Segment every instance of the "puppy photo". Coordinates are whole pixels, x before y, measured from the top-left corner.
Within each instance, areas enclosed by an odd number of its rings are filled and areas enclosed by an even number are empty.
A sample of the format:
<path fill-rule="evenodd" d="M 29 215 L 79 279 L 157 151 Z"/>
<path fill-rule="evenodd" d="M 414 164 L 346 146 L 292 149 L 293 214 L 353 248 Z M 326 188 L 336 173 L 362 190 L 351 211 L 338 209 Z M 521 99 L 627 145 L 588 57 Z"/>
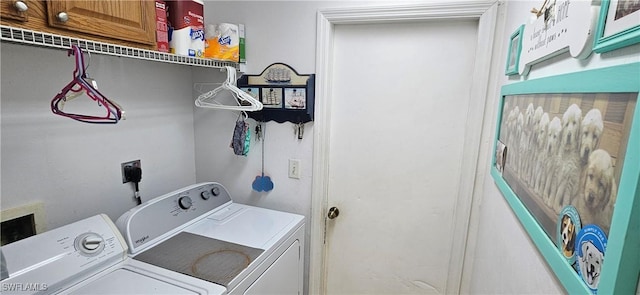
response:
<path fill-rule="evenodd" d="M 599 281 L 601 270 L 602 265 L 604 260 L 604 254 L 598 249 L 595 246 L 591 241 L 586 241 L 581 244 L 582 256 L 578 260 L 581 273 L 583 279 L 591 289 L 597 289 Z"/>
<path fill-rule="evenodd" d="M 511 150 L 517 150 L 517 154 L 513 156 L 515 156 L 515 170 L 517 175 L 521 175 L 521 166 L 522 160 L 521 160 L 523 156 L 527 151 L 526 143 L 522 141 L 524 141 L 524 135 L 523 131 L 525 127 L 524 115 L 521 113 L 519 113 L 516 122 L 516 127 L 515 131 L 518 135 L 515 144 L 515 148 Z"/>
<path fill-rule="evenodd" d="M 597 224 L 607 235 L 609 232 L 610 224 L 617 193 L 617 184 L 614 175 L 614 169 L 612 160 L 610 154 L 606 151 L 601 149 L 597 149 L 590 154 L 585 174 L 584 187 L 580 194 L 576 199 L 574 205 L 580 214 L 582 224 Z"/>
<path fill-rule="evenodd" d="M 539 123 L 536 127 L 535 132 L 535 150 L 531 165 L 532 167 L 532 177 L 531 181 L 534 192 L 540 195 L 542 190 L 540 186 L 541 186 L 541 180 L 543 177 L 543 171 L 545 156 L 545 147 L 547 140 L 547 134 L 549 123 L 549 117 L 548 113 L 543 113 Z"/>
<path fill-rule="evenodd" d="M 521 151 L 520 156 L 518 160 L 518 164 L 521 180 L 527 182 L 528 172 L 527 166 L 528 162 L 531 152 L 531 139 L 533 130 L 534 120 L 534 107 L 532 103 L 529 103 L 523 116 L 523 125 L 520 144 Z"/>
<path fill-rule="evenodd" d="M 569 215 L 563 215 L 561 222 L 560 228 L 560 232 L 562 243 L 562 251 L 563 255 L 567 258 L 571 258 L 574 254 L 576 233 L 575 230 L 575 225 Z"/>
<path fill-rule="evenodd" d="M 555 194 L 556 190 L 552 184 L 554 181 L 556 164 L 559 160 L 558 152 L 560 136 L 561 136 L 562 126 L 560 119 L 558 117 L 554 117 L 550 122 L 548 126 L 548 130 L 546 136 L 546 145 L 544 151 L 544 164 L 541 182 L 542 191 L 540 195 L 547 206 L 551 206 L 552 199 L 550 196 Z"/>
<path fill-rule="evenodd" d="M 511 165 L 516 162 L 513 160 L 516 158 L 517 150 L 516 143 L 519 142 L 519 135 L 517 132 L 517 119 L 520 114 L 519 107 L 515 106 L 509 113 L 507 117 L 506 124 L 506 137 L 505 143 L 509 151 L 507 154 L 507 158 L 505 162 L 503 168 L 507 165 Z"/>
<path fill-rule="evenodd" d="M 563 116 L 562 121 L 562 131 L 560 141 L 559 151 L 560 161 L 556 162 L 555 172 L 556 188 L 555 194 L 550 195 L 552 207 L 558 214 L 564 206 L 571 204 L 573 197 L 578 193 L 581 171 L 579 152 L 579 142 L 580 126 L 582 119 L 582 111 L 575 103 L 568 107 Z"/>
<path fill-rule="evenodd" d="M 529 151 L 526 156 L 524 167 L 525 181 L 530 187 L 534 187 L 534 172 L 535 160 L 539 155 L 540 149 L 538 149 L 539 135 L 540 122 L 544 113 L 542 107 L 538 106 L 533 113 L 531 124 L 529 127 L 531 132 L 528 144 L 529 148 Z"/>
<path fill-rule="evenodd" d="M 556 247 L 557 251 L 578 271 L 577 258 L 583 240 L 580 231 L 593 224 L 604 237 L 609 234 L 617 196 L 617 192 L 626 159 L 637 151 L 629 151 L 632 126 L 636 121 L 638 92 L 622 93 L 561 93 L 508 94 L 503 96 L 496 141 L 495 158 L 491 173 L 497 180 L 505 182 L 510 189 L 499 188 L 506 196 L 513 195 L 521 201 Z M 506 147 L 501 149 L 501 143 Z"/>
<path fill-rule="evenodd" d="M 561 153 L 566 154 L 573 153 L 578 150 L 578 140 L 580 132 L 580 127 L 582 119 L 582 110 L 575 104 L 571 104 L 567 109 L 563 115 L 562 119 L 563 129 L 563 136 L 561 141 L 562 147 Z"/>
<path fill-rule="evenodd" d="M 580 157 L 582 166 L 586 166 L 589 156 L 597 147 L 599 143 L 604 127 L 602 116 L 600 110 L 595 108 L 587 112 L 582 122 L 581 126 L 580 153 Z"/>

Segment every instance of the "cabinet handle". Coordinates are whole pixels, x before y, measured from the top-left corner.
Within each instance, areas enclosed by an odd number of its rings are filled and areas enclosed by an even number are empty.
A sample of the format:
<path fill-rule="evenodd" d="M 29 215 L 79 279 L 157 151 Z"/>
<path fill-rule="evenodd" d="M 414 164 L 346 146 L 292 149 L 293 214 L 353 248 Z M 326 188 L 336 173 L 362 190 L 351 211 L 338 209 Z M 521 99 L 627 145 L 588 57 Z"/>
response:
<path fill-rule="evenodd" d="M 65 12 L 62 12 L 58 13 L 56 17 L 57 17 L 58 21 L 65 23 L 66 22 L 69 20 L 69 15 Z"/>
<path fill-rule="evenodd" d="M 26 12 L 28 9 L 28 7 L 26 3 L 22 1 L 15 1 L 14 4 L 15 9 L 20 12 Z"/>

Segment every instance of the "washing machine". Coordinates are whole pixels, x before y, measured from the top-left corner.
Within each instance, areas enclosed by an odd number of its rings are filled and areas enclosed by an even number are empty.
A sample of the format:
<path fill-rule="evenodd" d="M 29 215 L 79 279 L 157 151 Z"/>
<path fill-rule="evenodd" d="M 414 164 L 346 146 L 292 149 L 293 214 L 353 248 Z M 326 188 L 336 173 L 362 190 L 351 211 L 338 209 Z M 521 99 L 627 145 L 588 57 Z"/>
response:
<path fill-rule="evenodd" d="M 152 199 L 126 212 L 116 222 L 128 245 L 130 257 L 137 262 L 162 268 L 222 286 L 231 294 L 303 294 L 304 240 L 304 216 L 290 213 L 234 203 L 225 187 L 215 182 L 207 182 L 189 186 Z"/>
<path fill-rule="evenodd" d="M 30 237 L 1 247 L 3 272 L 1 283 L 1 294 L 227 294 L 224 287 L 165 269 L 140 263 L 129 258 L 127 254 L 127 245 L 113 222 L 105 215 L 98 215 Z"/>

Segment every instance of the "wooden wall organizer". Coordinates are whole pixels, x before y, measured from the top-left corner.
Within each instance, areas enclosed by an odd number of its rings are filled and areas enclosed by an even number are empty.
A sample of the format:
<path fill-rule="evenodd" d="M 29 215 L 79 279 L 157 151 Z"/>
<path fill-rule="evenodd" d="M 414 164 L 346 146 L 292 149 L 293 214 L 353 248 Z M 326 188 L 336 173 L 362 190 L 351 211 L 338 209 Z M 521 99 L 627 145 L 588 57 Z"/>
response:
<path fill-rule="evenodd" d="M 263 110 L 249 113 L 249 117 L 261 122 L 274 121 L 279 123 L 290 122 L 298 124 L 313 121 L 314 109 L 315 74 L 302 75 L 297 73 L 294 69 L 287 65 L 282 63 L 274 63 L 265 68 L 261 74 L 257 75 L 244 75 L 237 81 L 237 86 L 257 99 L 263 104 Z"/>

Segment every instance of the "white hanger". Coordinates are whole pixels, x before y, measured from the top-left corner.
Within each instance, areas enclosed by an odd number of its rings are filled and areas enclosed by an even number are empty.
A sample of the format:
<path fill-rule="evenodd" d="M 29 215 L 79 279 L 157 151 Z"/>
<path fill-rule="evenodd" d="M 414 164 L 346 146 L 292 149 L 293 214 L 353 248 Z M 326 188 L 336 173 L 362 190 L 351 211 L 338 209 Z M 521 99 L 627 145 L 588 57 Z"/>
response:
<path fill-rule="evenodd" d="M 236 87 L 236 69 L 232 67 L 226 66 L 220 71 L 226 70 L 227 74 L 227 79 L 222 84 L 222 85 L 208 92 L 202 94 L 195 100 L 195 104 L 197 107 L 218 109 L 242 111 L 258 111 L 263 108 L 263 104 L 242 90 Z M 251 104 L 246 106 L 238 104 L 236 105 L 226 105 L 221 103 L 214 99 L 217 94 L 224 90 L 231 91 L 238 100 L 249 102 Z"/>

